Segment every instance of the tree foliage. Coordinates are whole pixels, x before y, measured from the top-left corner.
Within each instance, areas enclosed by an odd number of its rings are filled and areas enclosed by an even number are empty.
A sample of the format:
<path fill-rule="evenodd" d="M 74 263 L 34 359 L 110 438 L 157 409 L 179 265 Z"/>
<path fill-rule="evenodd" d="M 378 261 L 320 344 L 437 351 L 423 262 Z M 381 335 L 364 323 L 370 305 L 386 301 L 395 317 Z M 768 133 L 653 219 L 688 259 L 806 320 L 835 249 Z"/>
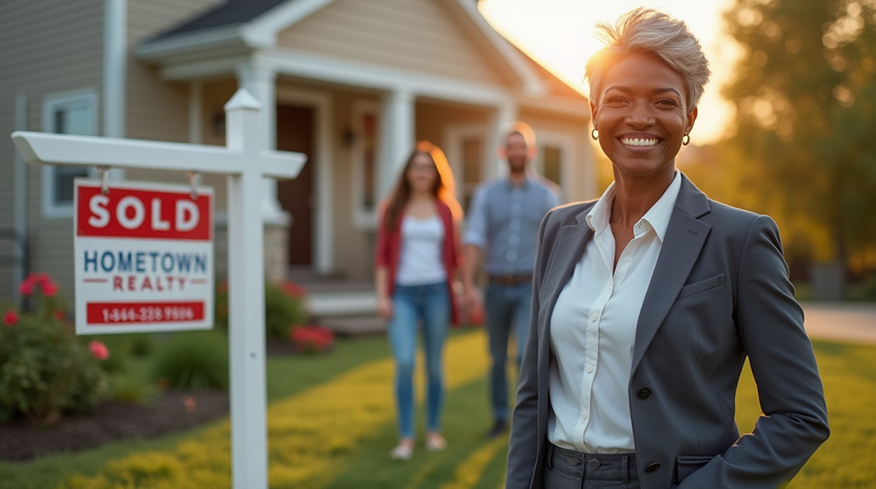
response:
<path fill-rule="evenodd" d="M 843 260 L 872 251 L 876 240 L 876 143 L 876 0 L 737 0 L 733 8 L 725 14 L 729 33 L 742 47 L 745 54 L 736 67 L 732 81 L 724 89 L 724 94 L 736 107 L 737 131 L 728 143 L 737 151 L 745 188 L 756 194 L 762 205 L 790 224 L 810 245 L 812 258 L 823 260 Z"/>

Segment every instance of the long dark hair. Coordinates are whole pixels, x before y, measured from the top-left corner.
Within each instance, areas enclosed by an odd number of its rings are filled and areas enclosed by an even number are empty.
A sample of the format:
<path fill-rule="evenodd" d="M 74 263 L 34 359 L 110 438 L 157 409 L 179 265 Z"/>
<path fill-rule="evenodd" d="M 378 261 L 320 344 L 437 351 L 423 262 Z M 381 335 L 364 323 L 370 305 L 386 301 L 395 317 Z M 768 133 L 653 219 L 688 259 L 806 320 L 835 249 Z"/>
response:
<path fill-rule="evenodd" d="M 416 156 L 422 154 L 427 155 L 434 165 L 438 175 L 431 191 L 432 195 L 449 206 L 455 218 L 461 218 L 462 210 L 454 195 L 454 181 L 451 169 L 442 151 L 435 145 L 426 141 L 422 141 L 417 143 L 398 176 L 393 192 L 388 196 L 383 223 L 386 228 L 390 230 L 394 229 L 401 215 L 411 196 L 411 187 L 407 178 L 407 174 Z"/>

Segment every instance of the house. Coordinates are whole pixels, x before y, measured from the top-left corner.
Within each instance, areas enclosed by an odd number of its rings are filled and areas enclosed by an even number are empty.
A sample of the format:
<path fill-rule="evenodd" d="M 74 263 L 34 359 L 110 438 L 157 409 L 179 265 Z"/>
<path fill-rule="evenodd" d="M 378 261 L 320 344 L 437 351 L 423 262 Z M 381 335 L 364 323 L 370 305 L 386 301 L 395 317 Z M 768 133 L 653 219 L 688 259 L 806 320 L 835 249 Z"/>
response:
<path fill-rule="evenodd" d="M 458 196 L 465 206 L 478 182 L 504 172 L 495 150 L 511 123 L 519 119 L 533 126 L 541 148 L 534 169 L 561 186 L 568 201 L 596 197 L 595 161 L 589 141 L 589 101 L 496 33 L 479 13 L 476 0 L 40 0 L 6 0 L 0 4 L 0 135 L 0 205 L 0 239 L 16 231 L 26 238 L 28 270 L 49 272 L 71 296 L 73 291 L 72 217 L 72 179 L 93 174 L 93 168 L 27 167 L 15 153 L 8 135 L 15 129 L 224 145 L 224 104 L 239 86 L 248 88 L 262 104 L 267 143 L 279 149 L 304 152 L 310 158 L 298 179 L 284 182 L 265 181 L 262 206 L 265 221 L 266 273 L 274 281 L 298 273 L 364 282 L 371 278 L 377 203 L 391 187 L 415 140 L 429 140 L 444 148 L 456 176 Z M 225 274 L 225 178 L 206 174 L 201 182 L 216 188 L 216 240 L 217 274 Z M 110 178 L 187 183 L 186 175 L 114 169 Z M 0 297 L 12 296 L 21 271 L 13 265 L 0 263 Z M 13 239 L 3 240 L 0 254 L 15 255 Z"/>

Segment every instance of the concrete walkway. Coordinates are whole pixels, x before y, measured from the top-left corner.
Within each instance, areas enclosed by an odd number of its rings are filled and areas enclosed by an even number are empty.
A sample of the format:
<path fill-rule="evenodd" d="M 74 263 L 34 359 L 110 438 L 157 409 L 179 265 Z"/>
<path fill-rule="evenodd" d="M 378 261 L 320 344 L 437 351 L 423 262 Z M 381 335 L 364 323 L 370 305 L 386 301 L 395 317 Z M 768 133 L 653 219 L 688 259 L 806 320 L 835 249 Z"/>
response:
<path fill-rule="evenodd" d="M 811 338 L 856 343 L 876 344 L 876 303 L 836 303 L 808 302 L 803 304 L 805 318 L 804 325 Z"/>

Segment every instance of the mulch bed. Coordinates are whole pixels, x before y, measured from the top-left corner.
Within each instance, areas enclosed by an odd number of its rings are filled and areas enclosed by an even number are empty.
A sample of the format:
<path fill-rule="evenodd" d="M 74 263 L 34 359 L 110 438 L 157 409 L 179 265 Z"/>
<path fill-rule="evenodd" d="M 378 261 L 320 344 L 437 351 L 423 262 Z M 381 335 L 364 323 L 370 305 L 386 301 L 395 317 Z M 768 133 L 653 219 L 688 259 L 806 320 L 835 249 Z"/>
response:
<path fill-rule="evenodd" d="M 136 439 L 149 439 L 190 428 L 225 415 L 229 412 L 228 392 L 222 391 L 189 391 L 169 390 L 163 392 L 157 402 L 147 406 L 111 401 L 100 404 L 93 412 L 67 414 L 55 425 L 43 428 L 34 425 L 24 418 L 0 425 L 0 460 L 13 461 L 27 461 L 38 457 L 61 452 L 71 452 L 96 447 L 108 442 Z M 185 402 L 188 397 L 194 398 L 195 402 Z"/>
<path fill-rule="evenodd" d="M 106 443 L 135 439 L 150 439 L 185 430 L 229 414 L 229 393 L 224 391 L 198 391 L 168 390 L 163 392 L 155 403 L 147 406 L 111 401 L 100 404 L 93 412 L 65 414 L 57 424 L 49 427 L 37 427 L 24 418 L 0 424 L 0 461 L 26 461 L 52 454 L 77 451 L 96 447 Z M 290 342 L 269 338 L 266 342 L 267 356 L 279 356 L 299 354 Z M 194 410 L 186 407 L 187 397 L 194 397 Z"/>

